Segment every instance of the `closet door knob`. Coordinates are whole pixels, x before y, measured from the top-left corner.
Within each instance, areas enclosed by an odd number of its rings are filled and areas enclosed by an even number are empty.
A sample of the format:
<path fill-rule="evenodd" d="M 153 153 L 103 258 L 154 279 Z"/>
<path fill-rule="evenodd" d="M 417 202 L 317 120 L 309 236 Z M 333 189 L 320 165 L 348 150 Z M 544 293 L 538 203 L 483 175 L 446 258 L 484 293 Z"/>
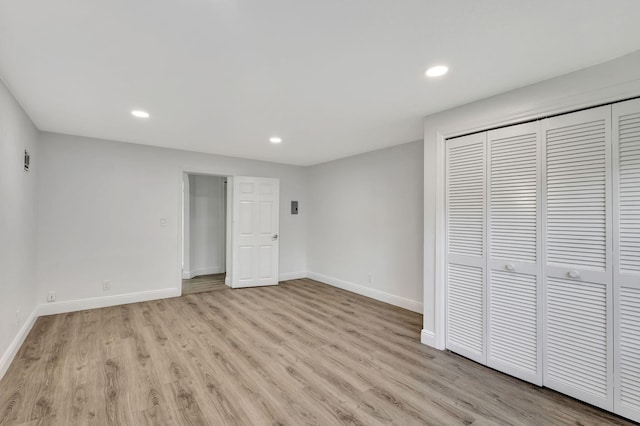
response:
<path fill-rule="evenodd" d="M 574 278 L 578 278 L 580 275 L 579 271 L 573 270 L 568 273 L 569 277 Z"/>
<path fill-rule="evenodd" d="M 513 264 L 509 263 L 505 265 L 505 269 L 511 272 L 515 271 L 515 266 Z"/>

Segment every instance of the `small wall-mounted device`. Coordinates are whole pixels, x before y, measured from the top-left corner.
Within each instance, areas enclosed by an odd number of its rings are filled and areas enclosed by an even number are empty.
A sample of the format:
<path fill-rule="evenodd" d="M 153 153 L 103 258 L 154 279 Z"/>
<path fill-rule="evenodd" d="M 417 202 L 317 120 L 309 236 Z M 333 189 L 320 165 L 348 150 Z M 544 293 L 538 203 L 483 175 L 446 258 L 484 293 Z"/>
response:
<path fill-rule="evenodd" d="M 291 201 L 291 214 L 293 215 L 297 215 L 298 213 L 298 201 Z"/>
<path fill-rule="evenodd" d="M 24 152 L 24 171 L 27 171 L 28 173 L 30 166 L 30 155 L 26 149 Z"/>

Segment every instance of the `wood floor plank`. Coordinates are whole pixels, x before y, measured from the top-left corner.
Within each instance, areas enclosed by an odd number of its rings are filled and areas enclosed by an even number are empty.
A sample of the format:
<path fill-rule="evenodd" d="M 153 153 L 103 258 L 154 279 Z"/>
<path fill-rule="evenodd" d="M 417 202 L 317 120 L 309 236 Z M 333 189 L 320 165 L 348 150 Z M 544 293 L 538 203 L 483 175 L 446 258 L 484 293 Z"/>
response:
<path fill-rule="evenodd" d="M 52 328 L 55 322 L 54 317 L 43 317 L 37 321 L 18 353 L 11 367 L 17 371 L 12 381 L 2 380 L 0 399 L 0 424 L 24 423 L 30 420 L 31 408 L 36 404 L 37 388 L 29 384 L 30 377 L 44 375 L 47 364 L 46 359 L 46 354 L 51 344 L 49 337 L 53 333 Z"/>
<path fill-rule="evenodd" d="M 95 311 L 82 311 L 73 314 L 75 322 L 70 334 L 71 338 L 69 344 L 72 350 L 66 360 L 63 378 L 67 378 L 68 386 L 64 386 L 59 394 L 63 401 L 70 401 L 70 404 L 62 405 L 57 417 L 68 424 L 89 423 L 95 418 L 95 409 L 92 394 L 88 388 L 92 380 L 91 359 L 97 340 L 97 334 L 98 322 Z"/>
<path fill-rule="evenodd" d="M 0 425 L 377 425 L 569 425 L 632 424 L 621 418 L 552 391 L 528 384 L 448 352 L 436 351 L 419 343 L 422 315 L 304 278 L 276 286 L 234 290 L 225 287 L 182 297 L 39 318 L 0 384 Z"/>
<path fill-rule="evenodd" d="M 291 382 L 286 377 L 290 370 L 284 370 L 271 349 L 275 348 L 274 343 L 280 346 L 280 339 L 270 340 L 278 331 L 273 327 L 265 334 L 253 327 L 248 327 L 241 333 L 232 333 L 227 336 L 232 348 L 232 352 L 236 355 L 239 364 L 243 364 L 244 370 L 254 373 L 250 381 L 255 384 L 259 383 L 263 387 L 271 388 L 276 394 L 280 403 L 271 399 L 270 403 L 277 405 L 284 405 L 285 412 L 297 412 L 299 418 L 304 420 L 304 424 L 319 424 L 318 419 L 323 413 L 316 413 L 315 404 L 309 404 L 305 400 L 298 401 L 296 397 L 300 389 L 291 386 Z M 255 346 L 262 344 L 261 351 L 257 352 L 260 356 L 256 356 Z M 270 399 L 272 394 L 267 395 Z"/>

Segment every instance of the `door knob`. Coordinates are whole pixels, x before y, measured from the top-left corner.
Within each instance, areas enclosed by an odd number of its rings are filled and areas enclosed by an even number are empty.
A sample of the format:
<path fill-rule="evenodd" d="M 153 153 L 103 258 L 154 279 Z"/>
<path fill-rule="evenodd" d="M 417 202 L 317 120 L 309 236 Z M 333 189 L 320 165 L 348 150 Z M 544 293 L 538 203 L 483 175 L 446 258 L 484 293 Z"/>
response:
<path fill-rule="evenodd" d="M 515 271 L 515 266 L 513 264 L 509 263 L 505 265 L 505 269 L 511 272 Z"/>
<path fill-rule="evenodd" d="M 272 237 L 272 240 L 277 240 L 278 238 L 278 234 L 274 234 Z"/>
<path fill-rule="evenodd" d="M 569 277 L 574 278 L 578 278 L 580 275 L 579 271 L 573 270 L 568 273 Z"/>

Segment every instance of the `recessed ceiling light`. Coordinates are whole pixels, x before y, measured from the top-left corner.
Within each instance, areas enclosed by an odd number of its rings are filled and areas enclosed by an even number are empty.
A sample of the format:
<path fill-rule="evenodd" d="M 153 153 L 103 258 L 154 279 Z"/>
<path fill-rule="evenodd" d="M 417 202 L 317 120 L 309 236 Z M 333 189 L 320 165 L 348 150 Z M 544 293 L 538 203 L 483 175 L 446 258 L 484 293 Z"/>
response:
<path fill-rule="evenodd" d="M 130 113 L 134 116 L 138 118 L 149 118 L 150 116 L 150 114 L 148 112 L 140 110 L 134 110 Z"/>
<path fill-rule="evenodd" d="M 434 66 L 428 69 L 427 70 L 425 74 L 429 77 L 438 77 L 443 75 L 447 73 L 449 68 L 443 65 L 437 65 L 439 66 Z"/>
<path fill-rule="evenodd" d="M 274 136 L 275 137 L 271 137 L 269 140 L 271 143 L 278 144 L 282 142 L 282 139 L 280 137 Z"/>

